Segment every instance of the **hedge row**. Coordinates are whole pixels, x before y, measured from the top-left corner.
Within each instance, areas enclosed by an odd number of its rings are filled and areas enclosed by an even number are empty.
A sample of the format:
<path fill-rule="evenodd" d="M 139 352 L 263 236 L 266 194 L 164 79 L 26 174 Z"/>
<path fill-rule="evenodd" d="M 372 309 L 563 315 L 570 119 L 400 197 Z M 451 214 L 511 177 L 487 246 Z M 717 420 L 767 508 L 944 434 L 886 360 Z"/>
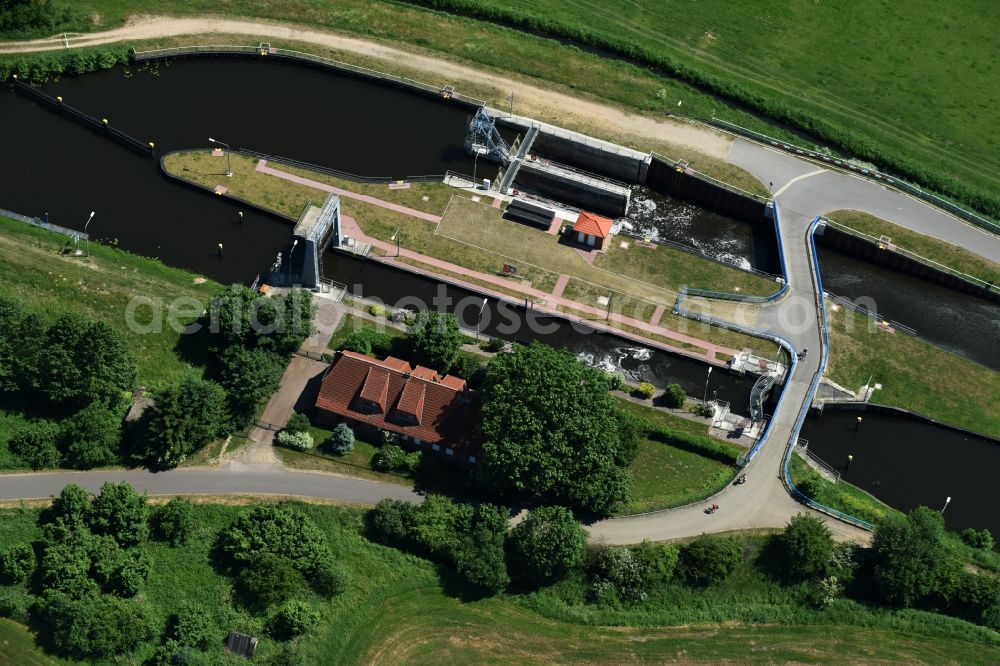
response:
<path fill-rule="evenodd" d="M 944 194 L 992 217 L 1000 217 L 1000 196 L 985 189 L 953 180 L 946 175 L 908 158 L 887 151 L 876 143 L 849 130 L 790 107 L 778 100 L 738 83 L 700 70 L 661 53 L 657 53 L 624 40 L 610 37 L 583 26 L 567 24 L 539 17 L 487 0 L 407 0 L 414 4 L 495 23 L 608 51 L 642 64 L 665 70 L 671 76 L 730 102 L 749 107 L 766 115 L 774 121 L 793 126 L 849 154 L 875 164 L 879 168 Z"/>
<path fill-rule="evenodd" d="M 735 465 L 740 452 L 736 447 L 722 443 L 708 436 L 689 433 L 656 425 L 646 419 L 638 418 L 635 423 L 648 439 L 672 446 L 730 465 Z"/>
<path fill-rule="evenodd" d="M 53 80 L 63 75 L 78 75 L 96 71 L 106 70 L 129 62 L 130 46 L 113 45 L 92 48 L 45 52 L 0 58 L 0 81 L 7 81 L 15 75 L 21 80 L 33 84 L 38 84 Z"/>

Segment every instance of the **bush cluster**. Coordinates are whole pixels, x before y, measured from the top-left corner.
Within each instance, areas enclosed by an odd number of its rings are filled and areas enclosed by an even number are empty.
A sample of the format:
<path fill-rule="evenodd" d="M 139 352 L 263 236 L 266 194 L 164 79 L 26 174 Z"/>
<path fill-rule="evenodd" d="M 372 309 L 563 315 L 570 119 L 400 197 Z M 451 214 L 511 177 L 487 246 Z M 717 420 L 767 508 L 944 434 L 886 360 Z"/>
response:
<path fill-rule="evenodd" d="M 99 47 L 27 54 L 10 59 L 0 59 L 0 81 L 5 81 L 16 75 L 20 80 L 34 84 L 41 84 L 64 75 L 78 75 L 90 72 L 110 69 L 116 66 L 129 63 L 129 47 L 112 45 Z"/>

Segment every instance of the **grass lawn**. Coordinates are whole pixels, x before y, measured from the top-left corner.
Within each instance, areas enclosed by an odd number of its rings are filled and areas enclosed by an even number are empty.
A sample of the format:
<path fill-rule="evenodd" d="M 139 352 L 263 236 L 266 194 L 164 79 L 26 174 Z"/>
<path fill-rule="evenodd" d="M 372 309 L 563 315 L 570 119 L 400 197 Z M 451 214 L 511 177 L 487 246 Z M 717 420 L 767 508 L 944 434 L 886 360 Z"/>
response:
<path fill-rule="evenodd" d="M 840 308 L 837 312 L 827 303 L 830 333 L 831 352 L 827 375 L 835 382 L 853 390 L 863 386 L 871 374 L 884 388 L 873 393 L 872 402 L 904 408 L 943 422 L 973 430 L 994 437 L 1000 437 L 1000 410 L 985 407 L 1000 404 L 1000 373 L 948 352 L 917 338 L 900 333 L 888 333 L 878 329 L 870 332 L 867 318 Z M 849 323 L 853 328 L 852 333 L 846 329 Z"/>
<path fill-rule="evenodd" d="M 889 514 L 898 514 L 899 512 L 866 492 L 849 483 L 842 481 L 834 483 L 822 477 L 806 463 L 802 457 L 797 453 L 792 456 L 789 467 L 793 483 L 801 490 L 801 484 L 807 480 L 815 484 L 820 490 L 812 496 L 815 501 L 874 524 Z"/>
<path fill-rule="evenodd" d="M 875 237 L 888 236 L 896 246 L 907 250 L 959 271 L 986 281 L 1000 282 L 1000 265 L 977 255 L 962 247 L 900 226 L 867 213 L 851 210 L 840 210 L 825 215 L 830 219 L 855 230 Z"/>
<path fill-rule="evenodd" d="M 168 267 L 158 261 L 141 257 L 97 243 L 91 243 L 91 258 L 77 258 L 61 254 L 68 238 L 16 221 L 0 217 L 0 272 L 4 277 L 2 291 L 31 307 L 48 311 L 71 310 L 85 316 L 104 321 L 123 334 L 138 364 L 138 384 L 158 389 L 192 371 L 200 373 L 182 360 L 174 349 L 180 337 L 165 321 L 160 333 L 141 334 L 130 331 L 126 323 L 126 309 L 131 299 L 138 297 L 158 299 L 167 307 L 177 297 L 193 298 L 205 304 L 222 288 L 219 284 L 182 270 Z M 144 323 L 143 314 L 148 315 L 149 307 L 137 309 L 137 320 Z"/>
<path fill-rule="evenodd" d="M 644 435 L 640 440 L 637 458 L 628 469 L 632 482 L 632 499 L 617 513 L 628 514 L 672 507 L 695 501 L 719 490 L 731 480 L 735 472 L 734 467 L 695 452 L 683 449 Z M 708 426 L 705 422 L 688 419 L 616 396 L 616 407 L 631 416 L 648 421 L 657 426 L 690 434 L 708 436 Z"/>
<path fill-rule="evenodd" d="M 34 636 L 27 627 L 5 618 L 0 618 L 0 663 L 22 666 L 56 666 L 69 663 L 46 654 L 36 646 Z"/>
<path fill-rule="evenodd" d="M 388 324 L 383 320 L 377 322 L 349 312 L 343 315 L 337 328 L 332 335 L 328 347 L 332 350 L 338 350 L 349 336 L 356 331 L 367 327 L 376 328 L 393 338 L 401 338 L 407 335 L 405 331 Z"/>

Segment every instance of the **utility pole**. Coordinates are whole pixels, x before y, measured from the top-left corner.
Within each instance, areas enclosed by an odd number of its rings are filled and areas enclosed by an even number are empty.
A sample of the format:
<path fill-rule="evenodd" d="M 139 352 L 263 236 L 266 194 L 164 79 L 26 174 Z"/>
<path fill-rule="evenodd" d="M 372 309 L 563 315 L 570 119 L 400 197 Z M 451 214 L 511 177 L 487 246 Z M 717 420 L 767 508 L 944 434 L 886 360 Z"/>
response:
<path fill-rule="evenodd" d="M 232 177 L 231 160 L 231 150 L 229 145 L 227 144 L 209 137 L 208 139 L 211 143 L 220 145 L 225 147 L 226 151 L 227 161 L 227 177 Z"/>

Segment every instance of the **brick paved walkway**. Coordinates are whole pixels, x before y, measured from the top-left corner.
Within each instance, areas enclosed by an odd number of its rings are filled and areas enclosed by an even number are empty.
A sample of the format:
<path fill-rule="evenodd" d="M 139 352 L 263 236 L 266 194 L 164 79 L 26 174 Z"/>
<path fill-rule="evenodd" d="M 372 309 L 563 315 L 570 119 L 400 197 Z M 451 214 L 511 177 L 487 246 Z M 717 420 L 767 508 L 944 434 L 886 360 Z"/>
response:
<path fill-rule="evenodd" d="M 399 265 L 407 270 L 465 287 L 474 291 L 487 293 L 498 299 L 509 300 L 511 295 L 484 287 L 482 282 L 506 289 L 519 292 L 536 303 L 534 310 L 555 315 L 584 324 L 592 328 L 631 338 L 641 342 L 651 343 L 683 355 L 699 358 L 716 365 L 725 365 L 724 361 L 717 360 L 717 354 L 724 358 L 735 356 L 737 351 L 675 331 L 613 312 L 609 318 L 614 322 L 650 334 L 670 339 L 678 343 L 692 345 L 707 351 L 702 353 L 664 342 L 647 340 L 640 335 L 630 334 L 603 321 L 606 315 L 606 309 L 591 306 L 492 274 L 477 272 L 461 266 L 403 248 L 399 250 L 400 258 L 416 261 L 428 268 L 422 269 L 396 258 L 396 245 L 366 236 L 355 221 L 348 216 L 342 216 L 344 235 L 379 248 L 388 254 L 383 257 L 371 257 L 387 263 Z M 476 283 L 436 274 L 434 268 L 476 280 Z M 558 308 L 564 308 L 587 315 L 598 316 L 601 320 L 592 320 Z"/>
<path fill-rule="evenodd" d="M 255 170 L 258 172 L 277 177 L 292 182 L 324 191 L 334 193 L 343 198 L 356 200 L 436 224 L 441 221 L 441 217 L 394 203 L 382 200 L 375 197 L 355 193 L 307 178 L 288 173 L 268 166 L 266 160 L 259 160 Z"/>

